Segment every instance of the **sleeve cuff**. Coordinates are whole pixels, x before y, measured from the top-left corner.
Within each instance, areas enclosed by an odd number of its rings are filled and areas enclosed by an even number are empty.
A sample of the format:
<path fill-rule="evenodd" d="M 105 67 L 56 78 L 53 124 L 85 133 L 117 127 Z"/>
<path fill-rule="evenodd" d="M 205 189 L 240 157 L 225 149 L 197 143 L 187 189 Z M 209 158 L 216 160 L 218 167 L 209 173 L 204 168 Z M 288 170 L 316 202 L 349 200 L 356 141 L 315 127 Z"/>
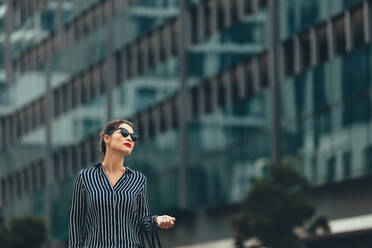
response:
<path fill-rule="evenodd" d="M 160 229 L 156 221 L 156 219 L 158 216 L 159 215 L 155 215 L 153 216 L 152 216 L 153 230 L 159 230 Z"/>

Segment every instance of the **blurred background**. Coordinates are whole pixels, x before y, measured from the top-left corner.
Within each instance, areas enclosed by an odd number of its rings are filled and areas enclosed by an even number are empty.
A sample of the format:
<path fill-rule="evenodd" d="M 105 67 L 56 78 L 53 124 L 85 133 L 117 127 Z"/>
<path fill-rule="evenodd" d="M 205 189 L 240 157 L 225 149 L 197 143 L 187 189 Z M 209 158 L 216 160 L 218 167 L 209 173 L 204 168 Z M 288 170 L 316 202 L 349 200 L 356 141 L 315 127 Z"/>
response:
<path fill-rule="evenodd" d="M 0 0 L 0 201 L 4 221 L 25 215 L 41 218 L 45 223 L 49 247 L 67 247 L 69 211 L 74 180 L 79 170 L 93 166 L 98 160 L 98 133 L 110 119 L 131 119 L 142 138 L 125 162 L 131 168 L 142 172 L 149 178 L 148 193 L 151 214 L 168 214 L 178 218 L 174 228 L 160 233 L 164 247 L 234 247 L 234 232 L 228 218 L 238 211 L 254 183 L 253 178 L 266 176 L 270 164 L 286 164 L 309 181 L 309 200 L 316 208 L 316 215 L 327 215 L 330 232 L 312 240 L 311 247 L 372 247 L 372 110 L 371 106 L 372 62 L 372 1 L 368 0 L 32 0 Z"/>

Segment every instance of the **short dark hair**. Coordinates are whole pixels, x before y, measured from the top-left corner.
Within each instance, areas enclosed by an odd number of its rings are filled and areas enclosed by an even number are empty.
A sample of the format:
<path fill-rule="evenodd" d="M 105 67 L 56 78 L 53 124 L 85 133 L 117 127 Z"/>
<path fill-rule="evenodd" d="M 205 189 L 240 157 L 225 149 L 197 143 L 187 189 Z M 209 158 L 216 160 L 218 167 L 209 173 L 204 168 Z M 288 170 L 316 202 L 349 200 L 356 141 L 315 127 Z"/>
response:
<path fill-rule="evenodd" d="M 105 134 L 117 128 L 122 124 L 124 123 L 130 125 L 134 132 L 134 125 L 131 121 L 122 119 L 116 119 L 118 120 L 113 120 L 108 123 L 99 133 L 99 150 L 101 158 L 101 160 L 103 160 L 105 156 L 106 152 L 106 145 L 103 138 L 104 134 Z"/>

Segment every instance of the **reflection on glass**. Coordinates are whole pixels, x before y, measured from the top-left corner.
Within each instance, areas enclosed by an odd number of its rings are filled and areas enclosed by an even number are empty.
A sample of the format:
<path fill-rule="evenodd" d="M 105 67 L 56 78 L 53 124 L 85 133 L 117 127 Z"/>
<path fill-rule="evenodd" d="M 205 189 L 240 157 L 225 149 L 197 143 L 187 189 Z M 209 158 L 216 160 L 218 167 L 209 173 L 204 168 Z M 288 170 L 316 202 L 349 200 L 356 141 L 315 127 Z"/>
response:
<path fill-rule="evenodd" d="M 269 134 L 267 106 L 269 100 L 267 91 L 264 91 L 250 98 L 239 101 L 230 106 L 219 109 L 214 113 L 201 116 L 199 120 L 192 121 L 189 126 L 188 132 L 190 159 L 190 169 L 189 173 L 190 187 L 190 204 L 196 208 L 206 206 L 212 206 L 217 204 L 237 202 L 244 196 L 248 189 L 253 176 L 262 176 L 267 165 L 267 160 L 269 156 Z"/>
<path fill-rule="evenodd" d="M 135 146 L 131 155 L 125 159 L 124 163 L 128 166 L 145 174 L 148 178 L 149 201 L 153 210 L 160 209 L 163 211 L 165 209 L 171 210 L 178 206 L 178 182 L 179 184 L 178 176 L 179 156 L 180 158 L 179 147 L 179 134 L 178 130 L 168 130 L 147 141 L 143 142 L 141 140 Z"/>
<path fill-rule="evenodd" d="M 126 80 L 113 91 L 114 114 L 114 118 L 121 118 L 132 115 L 167 98 L 178 90 L 180 86 L 178 75 L 178 60 L 174 58 L 148 71 L 145 75 Z"/>
<path fill-rule="evenodd" d="M 192 45 L 191 46 L 187 53 L 187 67 L 188 71 L 187 73 L 190 83 L 201 78 L 209 77 L 225 70 L 236 63 L 261 52 L 267 47 L 266 31 L 267 13 L 265 9 L 246 17 L 239 23 L 227 28 L 221 32 L 210 37 L 205 40 Z M 241 30 L 246 30 L 246 32 L 241 33 Z"/>
<path fill-rule="evenodd" d="M 106 108 L 105 106 L 106 96 L 100 96 L 83 106 L 81 106 L 65 114 L 61 117 L 54 120 L 52 125 L 53 149 L 57 150 L 62 147 L 74 145 L 92 135 L 98 135 L 98 133 L 105 123 L 106 119 Z"/>

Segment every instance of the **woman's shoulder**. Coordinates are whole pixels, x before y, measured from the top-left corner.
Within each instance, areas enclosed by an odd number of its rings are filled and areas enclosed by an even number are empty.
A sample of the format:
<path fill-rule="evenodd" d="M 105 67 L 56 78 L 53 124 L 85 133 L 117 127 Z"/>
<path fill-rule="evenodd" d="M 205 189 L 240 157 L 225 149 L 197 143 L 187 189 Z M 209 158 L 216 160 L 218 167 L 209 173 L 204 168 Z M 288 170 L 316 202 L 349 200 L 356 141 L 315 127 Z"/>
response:
<path fill-rule="evenodd" d="M 77 176 L 79 176 L 83 177 L 83 178 L 91 175 L 97 171 L 97 168 L 95 167 L 89 167 L 91 168 L 86 168 L 79 170 L 79 173 L 78 171 Z"/>
<path fill-rule="evenodd" d="M 145 181 L 147 178 L 142 172 L 135 170 L 129 167 L 126 167 L 126 168 L 128 171 L 128 173 L 132 174 L 134 177 L 143 181 Z"/>

